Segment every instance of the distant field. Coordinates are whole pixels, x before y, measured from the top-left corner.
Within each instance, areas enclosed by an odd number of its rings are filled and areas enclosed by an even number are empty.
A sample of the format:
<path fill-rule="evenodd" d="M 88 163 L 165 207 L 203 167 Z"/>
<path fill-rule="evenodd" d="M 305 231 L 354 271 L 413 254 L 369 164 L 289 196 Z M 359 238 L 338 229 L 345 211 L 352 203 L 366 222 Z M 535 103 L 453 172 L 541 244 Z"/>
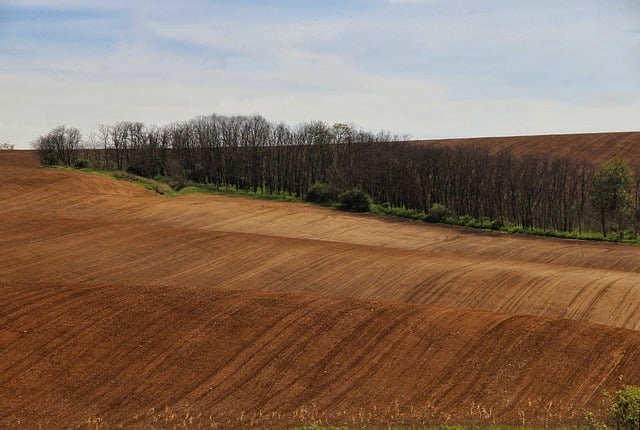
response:
<path fill-rule="evenodd" d="M 625 158 L 631 165 L 640 166 L 640 131 L 632 132 L 604 133 L 570 134 L 531 136 L 495 137 L 460 139 L 449 139 L 416 141 L 417 143 L 438 146 L 472 145 L 485 146 L 495 153 L 501 150 L 508 149 L 515 155 L 521 156 L 526 155 L 542 154 L 560 157 L 567 156 L 576 159 L 582 159 L 597 162 L 607 161 L 613 158 Z"/>
<path fill-rule="evenodd" d="M 350 426 L 399 424 L 490 423 L 557 425 L 580 423 L 584 410 L 604 411 L 603 390 L 613 391 L 625 384 L 640 384 L 640 247 L 510 236 L 341 212 L 308 205 L 206 195 L 163 197 L 126 182 L 86 173 L 39 168 L 32 152 L 0 152 L 0 427 L 58 427 L 173 426 L 185 421 L 192 428 L 265 426 L 281 428 L 318 422 Z M 562 149 L 569 143 L 553 143 Z"/>

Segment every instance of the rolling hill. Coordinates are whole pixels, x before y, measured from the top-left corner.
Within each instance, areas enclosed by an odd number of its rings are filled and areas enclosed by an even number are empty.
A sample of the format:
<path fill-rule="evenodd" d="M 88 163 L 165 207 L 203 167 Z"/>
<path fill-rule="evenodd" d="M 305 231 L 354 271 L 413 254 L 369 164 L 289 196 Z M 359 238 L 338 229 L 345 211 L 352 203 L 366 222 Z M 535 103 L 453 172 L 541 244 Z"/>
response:
<path fill-rule="evenodd" d="M 423 140 L 416 143 L 437 146 L 475 145 L 489 148 L 491 152 L 496 153 L 502 150 L 510 150 L 514 155 L 519 156 L 542 154 L 558 157 L 567 156 L 576 159 L 587 160 L 591 162 L 600 162 L 607 161 L 613 158 L 624 158 L 633 166 L 640 166 L 640 131 L 623 132 L 541 135 L 502 137 L 491 137 L 456 139 Z"/>
<path fill-rule="evenodd" d="M 318 422 L 359 425 L 507 422 L 545 425 L 579 423 L 585 409 L 601 412 L 606 401 L 600 393 L 629 384 L 640 385 L 640 247 L 511 236 L 347 213 L 306 205 L 208 195 L 191 195 L 169 198 L 153 194 L 131 184 L 85 173 L 39 168 L 31 152 L 0 152 L 0 423 L 0 427 L 57 427 L 176 426 L 183 423 L 194 428 L 263 426 L 281 427 Z"/>

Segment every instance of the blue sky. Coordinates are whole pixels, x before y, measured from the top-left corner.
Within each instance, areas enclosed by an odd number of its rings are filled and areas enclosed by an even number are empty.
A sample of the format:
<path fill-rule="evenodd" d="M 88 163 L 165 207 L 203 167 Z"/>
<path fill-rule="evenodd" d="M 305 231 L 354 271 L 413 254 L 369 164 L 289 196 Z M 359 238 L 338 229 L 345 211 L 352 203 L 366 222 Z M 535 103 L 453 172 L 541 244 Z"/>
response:
<path fill-rule="evenodd" d="M 313 120 L 350 123 L 374 131 L 382 129 L 416 138 L 458 137 L 640 130 L 640 0 L 316 0 L 154 1 L 132 0 L 0 0 L 0 141 L 26 148 L 32 140 L 58 125 L 76 126 L 87 134 L 102 125 L 127 120 L 159 125 L 207 114 L 262 114 L 270 121 L 292 124 Z"/>

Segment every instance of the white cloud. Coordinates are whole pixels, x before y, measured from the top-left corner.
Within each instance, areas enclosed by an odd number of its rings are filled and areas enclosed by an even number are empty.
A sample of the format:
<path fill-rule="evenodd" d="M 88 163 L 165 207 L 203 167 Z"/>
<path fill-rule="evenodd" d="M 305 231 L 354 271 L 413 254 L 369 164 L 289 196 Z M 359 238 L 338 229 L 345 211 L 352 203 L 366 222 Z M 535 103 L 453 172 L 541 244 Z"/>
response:
<path fill-rule="evenodd" d="M 131 1 L 121 0 L 105 0 L 89 2 L 85 0 L 2 0 L 0 7 L 40 8 L 59 9 L 79 8 L 84 9 L 106 9 L 121 8 L 131 4 Z"/>
<path fill-rule="evenodd" d="M 89 133 L 102 123 L 130 120 L 161 124 L 210 113 L 231 114 L 261 113 L 270 120 L 294 123 L 312 120 L 355 123 L 369 129 L 388 129 L 399 134 L 408 133 L 416 138 L 627 130 L 638 128 L 640 89 L 639 56 L 633 55 L 640 39 L 632 26 L 616 12 L 602 18 L 581 1 L 541 5 L 500 6 L 500 1 L 488 1 L 494 7 L 462 13 L 445 1 L 396 0 L 352 14 L 298 16 L 296 8 L 283 10 L 281 19 L 266 19 L 254 11 L 207 10 L 211 3 L 190 1 L 187 6 L 167 6 L 168 2 L 144 2 L 109 0 L 104 2 L 24 0 L 5 0 L 4 5 L 126 8 L 132 12 L 107 18 L 117 20 L 125 16 L 132 21 L 79 22 L 78 44 L 87 36 L 108 34 L 116 26 L 122 35 L 99 47 L 82 45 L 75 49 L 73 33 L 60 46 L 37 48 L 41 42 L 24 33 L 16 52 L 39 52 L 35 55 L 4 56 L 0 71 L 0 140 L 23 146 L 58 124 L 74 125 Z M 419 8 L 392 7 L 401 3 L 437 3 L 438 13 L 418 13 Z M 198 5 L 198 17 L 188 13 L 192 5 Z M 459 0 L 456 5 L 476 3 Z"/>
<path fill-rule="evenodd" d="M 388 0 L 390 5 L 401 4 L 425 4 L 436 3 L 441 1 L 443 0 Z"/>

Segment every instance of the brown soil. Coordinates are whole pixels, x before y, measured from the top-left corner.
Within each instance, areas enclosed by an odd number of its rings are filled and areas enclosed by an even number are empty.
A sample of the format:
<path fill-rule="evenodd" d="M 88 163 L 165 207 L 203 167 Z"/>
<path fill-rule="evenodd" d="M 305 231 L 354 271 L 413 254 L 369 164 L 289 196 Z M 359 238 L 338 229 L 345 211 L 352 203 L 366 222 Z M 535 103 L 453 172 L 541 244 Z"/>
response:
<path fill-rule="evenodd" d="M 423 144 L 438 146 L 469 145 L 487 146 L 494 153 L 504 149 L 509 149 L 515 156 L 542 154 L 549 156 L 559 157 L 568 156 L 574 158 L 597 162 L 607 161 L 614 158 L 623 158 L 629 161 L 632 165 L 640 166 L 640 131 L 633 132 L 572 134 L 527 136 L 474 138 L 464 139 L 450 139 L 417 141 Z"/>
<path fill-rule="evenodd" d="M 518 237 L 356 215 L 306 205 L 201 195 L 167 198 L 150 193 L 134 185 L 84 173 L 38 168 L 32 153 L 0 151 L 0 427 L 172 427 L 187 423 L 189 428 L 228 427 L 283 427 L 319 421 L 350 425 L 501 422 L 535 424 L 579 423 L 584 410 L 604 411 L 602 391 L 640 382 L 640 247 Z"/>

